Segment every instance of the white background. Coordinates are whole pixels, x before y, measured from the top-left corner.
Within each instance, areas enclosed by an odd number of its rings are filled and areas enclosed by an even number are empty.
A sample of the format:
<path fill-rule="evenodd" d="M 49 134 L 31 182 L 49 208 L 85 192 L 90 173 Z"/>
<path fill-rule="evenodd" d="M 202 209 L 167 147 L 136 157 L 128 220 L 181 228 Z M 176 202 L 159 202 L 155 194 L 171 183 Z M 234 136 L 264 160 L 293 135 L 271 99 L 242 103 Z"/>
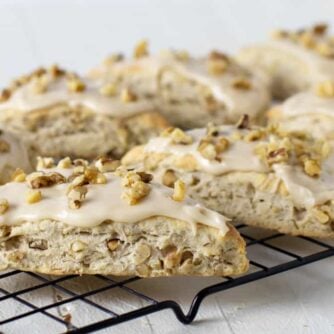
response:
<path fill-rule="evenodd" d="M 199 55 L 215 47 L 233 53 L 242 45 L 265 38 L 269 30 L 280 27 L 294 28 L 319 21 L 334 22 L 334 2 L 329 0 L 278 0 L 236 1 L 154 0 L 82 1 L 27 1 L 0 1 L 0 85 L 4 85 L 14 76 L 19 75 L 37 66 L 55 63 L 84 72 L 102 60 L 108 52 L 117 51 L 130 52 L 135 42 L 144 37 L 149 39 L 153 50 L 168 47 L 185 48 Z M 113 333 L 191 333 L 222 333 L 226 334 L 311 333 L 334 333 L 334 319 L 333 315 L 334 295 L 333 279 L 334 273 L 333 258 L 312 265 L 210 297 L 201 308 L 198 322 L 188 327 L 179 324 L 170 312 L 161 313 L 113 329 Z M 175 297 L 182 303 L 190 298 L 198 286 L 199 280 L 169 279 L 165 286 L 158 280 L 141 289 L 157 298 Z M 33 322 L 0 328 L 5 333 L 20 333 L 29 326 L 44 333 L 60 331 L 59 327 L 49 327 L 49 323 L 35 316 Z M 89 311 L 77 307 L 78 319 L 94 315 Z M 172 287 L 178 288 L 176 296 L 170 292 Z M 128 302 L 120 299 L 119 304 Z"/>

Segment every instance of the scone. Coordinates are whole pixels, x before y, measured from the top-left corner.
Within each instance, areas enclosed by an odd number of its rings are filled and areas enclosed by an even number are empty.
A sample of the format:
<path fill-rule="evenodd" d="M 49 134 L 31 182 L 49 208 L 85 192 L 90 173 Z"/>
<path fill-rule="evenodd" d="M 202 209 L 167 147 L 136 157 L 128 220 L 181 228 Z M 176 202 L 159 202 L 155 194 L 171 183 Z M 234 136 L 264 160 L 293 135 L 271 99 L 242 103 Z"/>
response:
<path fill-rule="evenodd" d="M 117 165 L 116 161 L 105 159 L 98 159 L 93 166 L 82 160 L 72 161 L 68 158 L 60 161 L 57 167 L 52 167 L 49 159 L 39 160 L 40 170 L 26 176 L 26 181 L 8 183 L 0 188 L 0 269 L 15 269 L 57 275 L 83 274 L 126 275 L 137 275 L 145 277 L 183 275 L 197 275 L 201 276 L 241 274 L 247 270 L 248 264 L 245 252 L 245 243 L 236 230 L 228 222 L 227 218 L 198 204 L 187 198 L 181 188 L 174 191 L 162 185 L 151 183 L 152 176 L 145 173 L 138 173 L 121 168 L 113 172 Z"/>
<path fill-rule="evenodd" d="M 270 99 L 268 86 L 266 81 L 240 65 L 233 59 L 225 54 L 214 51 L 207 56 L 199 58 L 192 57 L 187 52 L 166 51 L 154 56 L 149 56 L 146 44 L 140 44 L 136 49 L 134 59 L 125 59 L 116 56 L 112 57 L 102 65 L 90 72 L 91 77 L 107 82 L 111 82 L 116 85 L 129 87 L 139 96 L 149 99 L 155 103 L 159 111 L 174 125 L 184 128 L 188 128 L 204 126 L 210 121 L 218 123 L 234 123 L 246 112 L 256 121 L 262 120 L 264 110 L 268 107 Z"/>
<path fill-rule="evenodd" d="M 4 129 L 0 129 L 0 184 L 5 183 L 16 177 L 15 173 L 21 171 L 30 172 L 33 170 L 29 155 L 25 145 L 19 137 L 15 135 Z"/>
<path fill-rule="evenodd" d="M 187 132 L 172 128 L 159 137 L 151 140 L 147 145 L 135 148 L 122 159 L 124 165 L 153 173 L 156 181 L 172 187 L 176 179 L 180 178 L 185 182 L 188 195 L 206 206 L 242 223 L 277 230 L 283 233 L 316 237 L 334 237 L 334 154 L 330 154 L 330 145 L 326 142 L 316 140 L 302 133 L 287 133 L 274 126 L 266 128 L 249 127 L 247 117 L 244 117 L 237 126 L 208 127 L 207 129 L 198 129 Z"/>
<path fill-rule="evenodd" d="M 161 115 L 156 112 L 154 106 L 149 101 L 140 99 L 128 89 L 118 90 L 111 85 L 103 85 L 88 79 L 81 78 L 77 75 L 66 72 L 54 66 L 47 69 L 40 69 L 27 76 L 23 76 L 14 82 L 11 88 L 3 91 L 0 106 L 0 124 L 13 131 L 18 133 L 28 146 L 31 155 L 51 156 L 57 158 L 68 156 L 92 159 L 100 155 L 121 156 L 131 147 L 139 143 L 143 143 L 166 127 L 168 123 Z"/>
<path fill-rule="evenodd" d="M 272 123 L 277 123 L 278 121 L 283 128 L 290 131 L 305 131 L 320 139 L 328 139 L 333 145 L 334 141 L 334 81 L 325 81 L 316 85 L 315 89 L 311 89 L 307 91 L 298 93 L 289 98 L 282 103 L 275 106 L 268 111 L 268 121 Z"/>
<path fill-rule="evenodd" d="M 271 82 L 271 90 L 274 97 L 279 99 L 283 99 L 296 93 L 307 89 L 321 81 L 330 80 L 334 80 L 334 39 L 327 34 L 327 26 L 322 24 L 306 29 L 302 29 L 295 31 L 284 31 L 282 30 L 274 32 L 270 41 L 253 45 L 242 49 L 238 55 L 237 58 L 241 63 L 253 69 L 257 69 L 267 74 Z"/>

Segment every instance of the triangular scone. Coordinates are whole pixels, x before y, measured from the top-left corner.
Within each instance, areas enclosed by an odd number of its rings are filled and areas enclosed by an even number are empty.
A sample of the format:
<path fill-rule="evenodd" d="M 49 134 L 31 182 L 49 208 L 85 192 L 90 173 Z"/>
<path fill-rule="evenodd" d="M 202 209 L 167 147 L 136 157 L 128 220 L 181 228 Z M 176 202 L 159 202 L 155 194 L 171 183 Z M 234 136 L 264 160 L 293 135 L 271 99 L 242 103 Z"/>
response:
<path fill-rule="evenodd" d="M 304 92 L 297 93 L 286 100 L 282 103 L 271 108 L 268 113 L 268 122 L 275 123 L 279 122 L 282 127 L 283 128 L 290 131 L 305 131 L 320 139 L 326 139 L 333 143 L 334 137 L 334 80 L 332 81 L 328 80 L 317 84 L 315 88 Z"/>
<path fill-rule="evenodd" d="M 66 72 L 58 67 L 54 66 L 47 69 L 40 69 L 27 76 L 24 76 L 13 82 L 12 87 L 3 91 L 0 101 L 0 122 L 7 128 L 19 133 L 29 147 L 32 155 L 52 156 L 58 158 L 69 156 L 92 159 L 105 154 L 118 157 L 125 153 L 131 146 L 146 142 L 148 138 L 155 135 L 168 125 L 167 121 L 155 111 L 153 104 L 149 100 L 140 99 L 127 88 L 121 90 L 116 86 L 98 83 L 89 79 L 82 78 L 75 74 Z"/>
<path fill-rule="evenodd" d="M 23 171 L 27 172 L 31 172 L 33 170 L 32 165 L 33 161 L 31 161 L 26 147 L 20 137 L 4 129 L 0 129 L 0 184 L 10 181 L 12 177 L 16 178 L 16 174 Z"/>
<path fill-rule="evenodd" d="M 281 99 L 285 98 L 308 88 L 321 81 L 334 79 L 334 37 L 327 35 L 327 25 L 320 24 L 310 28 L 293 31 L 280 30 L 273 33 L 270 41 L 253 45 L 245 48 L 240 51 L 237 58 L 240 62 L 254 70 L 258 69 L 265 72 L 270 79 L 272 93 L 274 97 Z"/>
<path fill-rule="evenodd" d="M 330 153 L 330 144 L 315 140 L 302 133 L 288 134 L 273 126 L 267 128 L 249 127 L 247 117 L 244 117 L 237 126 L 211 127 L 184 132 L 178 129 L 169 129 L 160 137 L 150 140 L 147 145 L 135 148 L 122 158 L 123 164 L 154 173 L 156 180 L 172 187 L 175 180 L 181 178 L 186 184 L 187 194 L 205 205 L 242 223 L 277 230 L 284 233 L 318 237 L 334 237 L 334 155 Z"/>
<path fill-rule="evenodd" d="M 169 51 L 162 52 L 157 55 L 149 55 L 146 48 L 140 52 L 135 52 L 135 59 L 129 59 L 113 56 L 102 65 L 91 71 L 90 76 L 108 82 L 117 80 L 118 84 L 131 87 L 138 96 L 150 97 L 162 114 L 174 125 L 186 128 L 205 126 L 208 122 L 213 120 L 219 124 L 236 122 L 242 114 L 251 111 L 251 117 L 255 120 L 261 120 L 270 101 L 267 82 L 240 65 L 233 59 L 225 54 L 214 51 L 204 57 L 197 58 L 190 56 L 187 52 Z"/>
<path fill-rule="evenodd" d="M 72 161 L 68 158 L 60 161 L 57 167 L 52 167 L 49 159 L 39 160 L 39 171 L 26 176 L 26 181 L 8 183 L 0 187 L 0 269 L 11 268 L 57 275 L 74 274 L 136 275 L 145 277 L 183 275 L 197 275 L 201 276 L 241 274 L 247 270 L 248 264 L 245 252 L 245 243 L 236 230 L 228 222 L 227 218 L 185 197 L 181 181 L 177 192 L 159 184 L 151 183 L 152 175 L 128 171 L 122 167 L 114 171 L 117 166 L 117 161 L 98 159 L 93 166 L 82 160 Z"/>

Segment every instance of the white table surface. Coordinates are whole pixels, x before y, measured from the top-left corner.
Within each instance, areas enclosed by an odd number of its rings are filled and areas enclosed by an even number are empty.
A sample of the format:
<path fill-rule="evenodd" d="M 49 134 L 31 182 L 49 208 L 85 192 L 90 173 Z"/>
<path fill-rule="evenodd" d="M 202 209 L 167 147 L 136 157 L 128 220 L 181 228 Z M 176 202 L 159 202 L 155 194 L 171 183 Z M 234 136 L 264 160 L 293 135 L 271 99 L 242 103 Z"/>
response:
<path fill-rule="evenodd" d="M 279 27 L 298 27 L 318 21 L 334 22 L 334 1 L 325 0 L 235 1 L 156 0 L 80 1 L 69 0 L 65 1 L 0 0 L 0 86 L 7 84 L 12 77 L 23 73 L 38 66 L 55 63 L 84 72 L 110 52 L 120 50 L 130 52 L 134 43 L 144 37 L 149 39 L 153 50 L 169 47 L 186 48 L 198 54 L 217 48 L 233 52 L 243 45 L 264 38 L 269 30 Z M 189 326 L 181 325 L 169 310 L 106 330 L 105 333 L 231 333 L 236 334 L 301 333 L 334 334 L 334 319 L 333 315 L 334 297 L 333 278 L 334 274 L 333 259 L 330 258 L 311 265 L 214 295 L 205 300 L 201 308 L 196 322 Z M 136 282 L 136 288 L 158 299 L 175 299 L 186 307 L 198 288 L 213 282 L 217 279 L 193 279 L 178 278 Z M 44 317 L 38 315 L 1 328 L 2 333 L 56 333 L 64 330 L 64 326 L 58 325 Z M 111 302 L 119 312 L 140 306 L 138 299 L 126 297 L 119 291 L 95 297 L 101 303 Z M 69 309 L 76 324 L 80 325 L 101 318 L 90 308 L 79 302 L 70 305 Z M 24 288 L 32 282 L 23 273 L 17 278 L 0 282 L 8 289 Z M 10 302 L 0 304 L 0 318 L 14 312 L 17 305 Z M 37 296 L 29 296 L 42 303 L 53 300 L 53 291 L 46 289 Z M 94 279 L 84 279 L 88 287 L 94 286 Z M 74 282 L 72 288 L 78 287 Z M 304 252 L 311 250 L 305 247 Z"/>

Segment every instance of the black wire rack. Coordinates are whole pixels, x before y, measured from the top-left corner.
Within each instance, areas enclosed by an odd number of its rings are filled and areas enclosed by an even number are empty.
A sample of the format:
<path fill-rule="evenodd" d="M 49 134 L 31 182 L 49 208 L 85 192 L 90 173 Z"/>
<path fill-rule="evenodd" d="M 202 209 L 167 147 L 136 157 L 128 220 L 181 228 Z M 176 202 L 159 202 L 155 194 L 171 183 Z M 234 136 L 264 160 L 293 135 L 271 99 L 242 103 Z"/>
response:
<path fill-rule="evenodd" d="M 149 293 L 140 291 L 134 283 L 147 280 L 136 277 L 119 279 L 99 275 L 87 277 L 69 276 L 59 277 L 23 272 L 17 270 L 0 273 L 0 333 L 6 333 L 6 329 L 13 329 L 19 321 L 31 319 L 36 315 L 41 315 L 47 318 L 52 323 L 56 332 L 77 333 L 89 333 L 167 309 L 171 309 L 179 321 L 185 324 L 191 323 L 195 318 L 203 300 L 210 295 L 299 267 L 327 258 L 334 255 L 333 243 L 305 237 L 291 237 L 272 232 L 240 225 L 238 229 L 247 242 L 247 250 L 250 260 L 251 267 L 249 272 L 241 276 L 218 278 L 218 282 L 205 286 L 195 293 L 187 312 L 183 311 L 179 303 L 175 300 L 154 298 Z M 75 302 L 85 303 L 87 307 L 92 308 L 102 316 L 97 321 L 96 316 L 87 323 L 79 325 L 72 321 L 72 315 L 67 306 Z M 117 290 L 123 293 L 117 297 L 118 302 L 123 301 L 130 305 L 133 298 L 141 301 L 127 311 L 119 312 L 106 303 L 102 303 L 93 298 L 94 296 Z M 160 278 L 150 280 L 151 285 L 157 284 Z M 44 297 L 45 302 L 41 305 L 41 298 L 36 298 L 38 294 Z M 94 280 L 94 284 L 87 284 L 87 279 Z"/>

